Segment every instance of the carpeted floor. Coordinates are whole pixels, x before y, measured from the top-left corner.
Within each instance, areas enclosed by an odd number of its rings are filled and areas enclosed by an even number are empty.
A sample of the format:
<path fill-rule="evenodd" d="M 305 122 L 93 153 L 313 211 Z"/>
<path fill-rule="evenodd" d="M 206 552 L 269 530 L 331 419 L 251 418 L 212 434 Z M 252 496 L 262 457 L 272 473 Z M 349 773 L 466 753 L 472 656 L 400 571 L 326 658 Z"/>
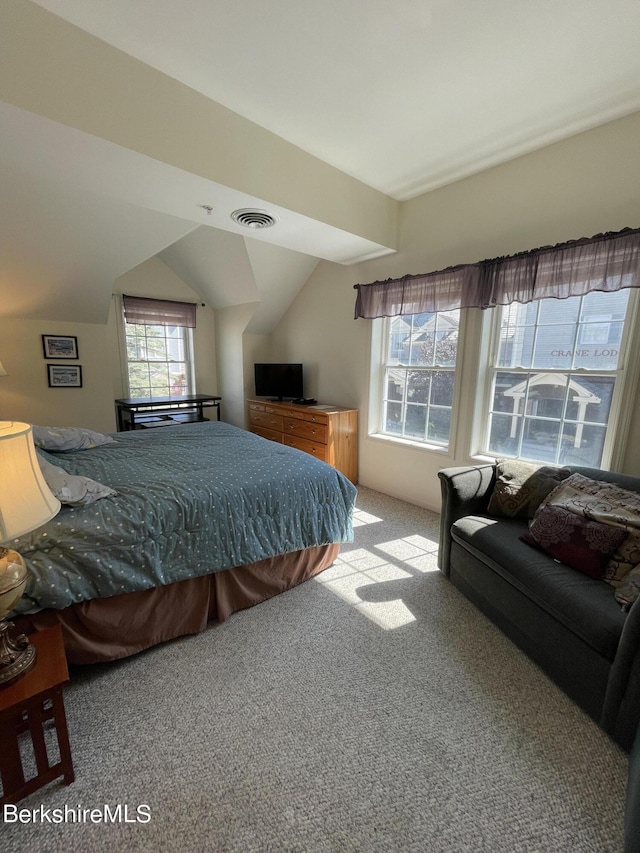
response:
<path fill-rule="evenodd" d="M 355 543 L 344 546 L 339 561 L 318 578 L 193 637 L 171 643 L 122 662 L 77 670 L 65 694 L 76 776 L 72 787 L 55 783 L 19 804 L 36 812 L 36 822 L 0 825 L 0 845 L 6 851 L 206 851 L 316 853 L 454 852 L 527 853 L 621 851 L 627 758 L 592 722 L 436 571 L 438 515 L 360 488 Z M 140 823 L 48 823 L 57 808 L 115 810 L 119 803 L 133 821 L 138 806 L 148 805 Z"/>

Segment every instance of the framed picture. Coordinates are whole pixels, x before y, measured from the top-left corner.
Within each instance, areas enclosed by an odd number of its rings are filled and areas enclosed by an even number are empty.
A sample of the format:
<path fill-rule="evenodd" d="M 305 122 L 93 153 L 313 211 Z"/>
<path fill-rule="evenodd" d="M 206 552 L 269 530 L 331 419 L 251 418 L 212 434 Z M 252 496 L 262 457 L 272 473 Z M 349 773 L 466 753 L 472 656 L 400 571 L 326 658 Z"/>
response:
<path fill-rule="evenodd" d="M 65 387 L 69 388 L 74 387 L 82 387 L 82 369 L 81 365 L 61 365 L 47 364 L 48 374 L 48 381 L 49 387 Z"/>
<path fill-rule="evenodd" d="M 48 359 L 78 359 L 78 352 L 77 337 L 71 336 L 48 335 L 42 334 L 44 357 Z"/>

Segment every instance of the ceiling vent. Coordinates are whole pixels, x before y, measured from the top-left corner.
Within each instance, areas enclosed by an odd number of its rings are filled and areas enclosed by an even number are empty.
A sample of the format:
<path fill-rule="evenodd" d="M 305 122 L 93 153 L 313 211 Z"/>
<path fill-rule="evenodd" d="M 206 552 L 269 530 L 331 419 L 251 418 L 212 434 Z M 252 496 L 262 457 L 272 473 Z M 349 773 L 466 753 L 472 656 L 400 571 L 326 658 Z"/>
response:
<path fill-rule="evenodd" d="M 232 220 L 241 225 L 248 228 L 257 229 L 269 228 L 275 225 L 277 221 L 276 217 L 266 211 L 257 209 L 244 208 L 234 211 L 231 215 Z"/>

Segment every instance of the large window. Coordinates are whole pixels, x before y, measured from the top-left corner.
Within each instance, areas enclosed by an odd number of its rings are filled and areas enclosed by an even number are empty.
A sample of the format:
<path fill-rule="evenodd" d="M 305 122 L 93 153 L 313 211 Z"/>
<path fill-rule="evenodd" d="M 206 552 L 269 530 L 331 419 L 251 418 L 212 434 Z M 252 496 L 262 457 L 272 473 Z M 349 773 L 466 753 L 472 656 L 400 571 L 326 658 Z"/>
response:
<path fill-rule="evenodd" d="M 447 447 L 450 434 L 460 312 L 455 310 L 446 312 L 413 314 L 386 319 L 385 347 L 383 373 L 382 416 L 381 432 L 388 435 Z"/>
<path fill-rule="evenodd" d="M 615 422 L 619 406 L 620 386 L 624 365 L 622 342 L 629 301 L 629 289 L 611 293 L 597 292 L 565 299 L 546 299 L 525 304 L 516 303 L 496 309 L 494 344 L 489 369 L 490 388 L 487 425 L 483 451 L 491 455 L 599 467 L 605 462 L 608 433 Z"/>
<path fill-rule="evenodd" d="M 180 326 L 150 325 L 125 322 L 127 360 L 130 396 L 155 398 L 163 396 L 183 396 L 192 392 L 191 329 Z"/>
<path fill-rule="evenodd" d="M 152 398 L 168 396 L 182 396 L 193 393 L 192 329 L 196 326 L 196 304 L 190 303 L 123 295 L 122 300 L 124 320 L 126 356 L 130 396 Z"/>

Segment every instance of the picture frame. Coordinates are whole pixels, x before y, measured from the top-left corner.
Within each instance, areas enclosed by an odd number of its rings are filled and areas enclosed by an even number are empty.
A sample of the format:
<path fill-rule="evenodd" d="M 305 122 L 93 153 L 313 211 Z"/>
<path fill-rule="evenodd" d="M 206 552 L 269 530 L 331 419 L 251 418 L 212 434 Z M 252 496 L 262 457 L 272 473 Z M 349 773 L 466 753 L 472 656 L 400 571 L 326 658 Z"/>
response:
<path fill-rule="evenodd" d="M 77 388 L 82 387 L 82 369 L 81 365 L 71 365 L 47 364 L 48 376 L 48 386 L 54 388 Z"/>
<path fill-rule="evenodd" d="M 78 345 L 76 336 L 51 335 L 43 334 L 42 338 L 44 357 L 47 359 L 78 359 Z"/>

